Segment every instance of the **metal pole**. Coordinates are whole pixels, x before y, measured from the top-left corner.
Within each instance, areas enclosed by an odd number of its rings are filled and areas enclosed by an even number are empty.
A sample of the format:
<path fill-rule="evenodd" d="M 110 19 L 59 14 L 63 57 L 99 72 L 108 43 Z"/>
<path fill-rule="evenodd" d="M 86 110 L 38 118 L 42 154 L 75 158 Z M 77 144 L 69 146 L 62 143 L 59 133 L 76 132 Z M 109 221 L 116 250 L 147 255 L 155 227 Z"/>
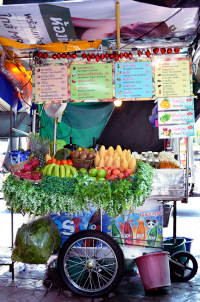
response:
<path fill-rule="evenodd" d="M 176 201 L 174 201 L 174 206 L 173 204 L 174 209 L 173 214 L 173 244 L 176 244 Z"/>
<path fill-rule="evenodd" d="M 187 137 L 186 146 L 186 204 L 188 201 L 188 185 L 189 169 L 189 147 L 190 139 L 191 138 Z"/>
<path fill-rule="evenodd" d="M 12 151 L 13 147 L 12 136 L 13 120 L 13 113 L 11 105 L 10 107 L 10 151 Z M 11 246 L 13 250 L 14 235 L 13 228 L 13 208 L 11 208 Z M 14 280 L 14 262 L 12 261 L 11 269 L 12 275 L 12 280 Z"/>
<path fill-rule="evenodd" d="M 54 130 L 53 145 L 53 154 L 57 153 L 56 152 L 56 145 L 57 131 L 57 119 L 54 119 Z"/>
<path fill-rule="evenodd" d="M 117 49 L 120 49 L 120 9 L 119 11 L 120 5 L 118 0 L 116 3 L 116 28 L 117 44 Z"/>
<path fill-rule="evenodd" d="M 36 110 L 33 110 L 33 114 L 32 125 L 32 132 L 35 133 L 36 125 Z"/>

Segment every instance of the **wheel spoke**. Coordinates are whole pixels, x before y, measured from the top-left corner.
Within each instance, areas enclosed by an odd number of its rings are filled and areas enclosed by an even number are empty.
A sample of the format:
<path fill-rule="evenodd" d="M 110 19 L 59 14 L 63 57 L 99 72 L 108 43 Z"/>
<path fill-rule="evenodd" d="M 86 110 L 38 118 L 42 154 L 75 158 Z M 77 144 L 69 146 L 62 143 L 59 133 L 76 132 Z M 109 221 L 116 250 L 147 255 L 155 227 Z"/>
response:
<path fill-rule="evenodd" d="M 113 275 L 113 270 L 109 269 L 111 270 L 105 268 L 105 266 L 99 266 L 99 268 L 100 268 L 112 276 Z M 111 271 L 112 273 L 110 273 Z"/>
<path fill-rule="evenodd" d="M 80 262 L 74 261 L 72 259 L 68 259 L 68 262 L 72 263 L 71 262 L 76 263 L 77 264 L 71 265 L 71 267 L 74 266 L 81 266 L 82 263 L 84 266 L 85 262 L 84 260 Z"/>

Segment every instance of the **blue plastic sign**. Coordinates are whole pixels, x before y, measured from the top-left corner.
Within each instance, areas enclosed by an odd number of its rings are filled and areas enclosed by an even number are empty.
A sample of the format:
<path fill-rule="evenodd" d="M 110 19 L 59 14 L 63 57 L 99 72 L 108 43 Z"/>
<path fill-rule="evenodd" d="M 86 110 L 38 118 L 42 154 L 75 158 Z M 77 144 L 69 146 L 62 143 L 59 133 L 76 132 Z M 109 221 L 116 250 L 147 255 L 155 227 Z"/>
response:
<path fill-rule="evenodd" d="M 149 61 L 145 61 L 143 62 L 127 62 L 129 63 L 123 62 L 115 63 L 115 98 L 148 98 L 152 97 L 152 63 Z"/>

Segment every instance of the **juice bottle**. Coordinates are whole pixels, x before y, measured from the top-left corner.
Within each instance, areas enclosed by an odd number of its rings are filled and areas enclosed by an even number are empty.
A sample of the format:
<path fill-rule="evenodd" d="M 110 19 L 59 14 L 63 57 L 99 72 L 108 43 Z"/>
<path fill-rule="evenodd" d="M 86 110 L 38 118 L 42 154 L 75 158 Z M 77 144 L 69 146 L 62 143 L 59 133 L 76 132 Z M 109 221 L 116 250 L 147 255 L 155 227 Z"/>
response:
<path fill-rule="evenodd" d="M 137 228 L 136 235 L 136 241 L 135 239 L 136 245 L 139 245 L 144 246 L 145 244 L 145 231 L 144 218 L 140 218 L 140 220 L 139 224 Z"/>

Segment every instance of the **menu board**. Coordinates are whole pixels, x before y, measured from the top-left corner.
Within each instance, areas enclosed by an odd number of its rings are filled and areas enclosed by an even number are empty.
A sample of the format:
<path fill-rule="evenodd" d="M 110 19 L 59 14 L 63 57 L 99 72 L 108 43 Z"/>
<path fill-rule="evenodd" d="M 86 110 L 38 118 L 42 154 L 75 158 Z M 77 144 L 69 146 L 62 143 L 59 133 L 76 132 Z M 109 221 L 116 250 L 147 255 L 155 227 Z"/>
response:
<path fill-rule="evenodd" d="M 193 97 L 176 97 L 174 98 L 158 98 L 157 100 L 158 106 L 158 110 L 161 111 L 165 110 L 166 111 L 171 110 L 175 110 L 194 109 L 194 104 Z"/>
<path fill-rule="evenodd" d="M 195 121 L 194 114 L 194 110 L 186 111 L 174 111 L 162 112 L 158 112 L 158 123 L 159 127 L 160 125 L 179 124 L 190 123 L 194 123 Z"/>
<path fill-rule="evenodd" d="M 170 97 L 178 96 L 178 97 L 182 96 L 186 96 L 190 95 L 190 64 L 189 59 L 185 60 L 177 59 L 163 59 L 155 62 L 155 92 L 157 97 L 165 97 L 172 96 Z"/>
<path fill-rule="evenodd" d="M 35 67 L 35 101 L 38 102 L 59 101 L 65 101 L 67 100 L 68 92 L 67 71 L 67 66 L 61 65 L 59 66 L 45 66 Z"/>
<path fill-rule="evenodd" d="M 113 95 L 112 94 L 112 64 L 103 64 L 76 64 L 70 66 L 71 84 L 71 100 L 99 99 L 111 99 Z"/>
<path fill-rule="evenodd" d="M 194 124 L 185 124 L 183 125 L 173 125 L 169 126 L 159 127 L 159 138 L 162 139 L 170 138 L 185 137 L 195 136 L 195 131 Z"/>
<path fill-rule="evenodd" d="M 147 98 L 152 97 L 152 63 L 148 61 L 143 62 L 115 63 L 115 98 Z"/>

